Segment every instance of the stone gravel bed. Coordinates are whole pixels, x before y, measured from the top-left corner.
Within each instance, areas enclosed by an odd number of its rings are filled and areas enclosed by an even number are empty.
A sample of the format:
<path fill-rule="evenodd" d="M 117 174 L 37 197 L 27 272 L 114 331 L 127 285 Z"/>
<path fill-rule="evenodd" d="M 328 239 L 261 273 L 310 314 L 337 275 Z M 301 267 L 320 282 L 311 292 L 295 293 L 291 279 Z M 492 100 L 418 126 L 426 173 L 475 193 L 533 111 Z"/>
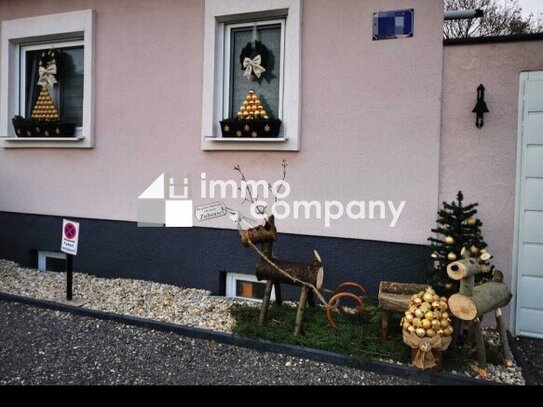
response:
<path fill-rule="evenodd" d="M 175 286 L 146 281 L 126 279 L 107 279 L 81 273 L 74 273 L 74 297 L 86 299 L 85 307 L 97 310 L 152 319 L 164 322 L 196 327 L 223 332 L 232 332 L 235 321 L 229 313 L 230 306 L 241 301 L 221 297 L 211 296 L 209 291 Z M 0 259 L 0 291 L 40 299 L 57 301 L 65 297 L 65 273 L 47 272 L 20 267 L 17 263 Z M 521 370 L 517 365 L 509 368 L 496 365 L 489 365 L 487 379 L 506 384 L 525 384 Z M 485 335 L 490 342 L 497 342 L 499 336 L 493 329 L 485 329 Z M 469 376 L 475 375 L 477 370 L 474 364 L 469 371 L 452 372 Z M 259 306 L 255 302 L 242 301 L 246 305 Z M 382 360 L 387 362 L 400 364 L 399 362 Z"/>
<path fill-rule="evenodd" d="M 0 302 L 0 384 L 21 385 L 132 385 L 148 384 L 173 385 L 414 385 L 418 383 L 391 376 L 386 376 L 351 368 L 329 364 L 277 354 L 256 351 L 206 340 L 193 339 L 172 333 L 160 332 L 148 329 L 20 304 Z"/>
<path fill-rule="evenodd" d="M 109 312 L 152 319 L 160 321 L 224 332 L 231 332 L 234 321 L 229 312 L 229 308 L 238 301 L 222 297 L 210 296 L 210 292 L 205 290 L 181 287 L 140 280 L 100 278 L 82 273 L 74 273 L 73 295 L 75 299 L 81 298 L 87 302 L 83 307 Z M 57 301 L 65 298 L 66 277 L 64 273 L 48 272 L 20 267 L 17 263 L 0 259 L 0 291 L 34 298 Z M 250 305 L 258 306 L 256 303 L 244 301 Z"/>

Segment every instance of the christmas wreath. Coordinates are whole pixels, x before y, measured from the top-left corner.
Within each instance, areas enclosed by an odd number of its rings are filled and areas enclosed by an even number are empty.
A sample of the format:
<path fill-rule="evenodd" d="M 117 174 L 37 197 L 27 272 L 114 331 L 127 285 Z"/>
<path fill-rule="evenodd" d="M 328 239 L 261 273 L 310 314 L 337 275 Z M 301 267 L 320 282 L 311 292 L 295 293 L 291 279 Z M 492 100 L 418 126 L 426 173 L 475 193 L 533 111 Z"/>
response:
<path fill-rule="evenodd" d="M 244 71 L 244 75 L 249 81 L 254 75 L 258 81 L 266 75 L 269 58 L 269 52 L 266 46 L 259 41 L 250 41 L 242 50 L 240 56 L 241 71 Z"/>

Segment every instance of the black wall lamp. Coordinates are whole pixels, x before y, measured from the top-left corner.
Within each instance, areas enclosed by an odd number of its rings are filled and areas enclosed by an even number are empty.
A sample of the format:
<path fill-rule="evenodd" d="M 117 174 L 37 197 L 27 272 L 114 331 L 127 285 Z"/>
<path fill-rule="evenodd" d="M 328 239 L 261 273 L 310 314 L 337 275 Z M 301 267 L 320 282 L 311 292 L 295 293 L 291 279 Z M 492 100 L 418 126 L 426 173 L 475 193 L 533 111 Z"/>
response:
<path fill-rule="evenodd" d="M 476 127 L 479 128 L 483 127 L 484 123 L 483 118 L 483 114 L 489 112 L 485 100 L 484 101 L 485 88 L 481 83 L 477 88 L 477 103 L 472 112 L 476 114 Z"/>

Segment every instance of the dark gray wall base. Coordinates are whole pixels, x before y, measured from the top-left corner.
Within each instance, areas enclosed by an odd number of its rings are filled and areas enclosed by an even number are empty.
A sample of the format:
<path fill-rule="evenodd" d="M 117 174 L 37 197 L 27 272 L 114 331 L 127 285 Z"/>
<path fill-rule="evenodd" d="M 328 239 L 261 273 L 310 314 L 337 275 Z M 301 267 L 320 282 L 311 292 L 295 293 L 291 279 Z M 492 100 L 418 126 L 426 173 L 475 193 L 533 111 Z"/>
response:
<path fill-rule="evenodd" d="M 241 246 L 238 231 L 209 228 L 139 228 L 135 222 L 101 220 L 69 217 L 81 224 L 78 256 L 74 260 L 74 271 L 92 274 L 100 277 L 141 279 L 209 290 L 216 294 L 224 294 L 224 286 L 221 282 L 225 271 L 252 274 L 257 260 L 257 253 Z M 343 281 L 358 281 L 376 296 L 380 280 L 390 280 L 402 282 L 424 282 L 426 270 L 430 262 L 428 246 L 361 240 L 286 234 L 282 233 L 275 247 L 275 253 L 277 257 L 295 261 L 311 261 L 313 249 L 317 249 L 323 259 L 325 270 L 325 288 L 333 288 Z M 60 251 L 62 217 L 0 212 L 0 257 L 15 261 L 26 267 L 37 267 L 37 250 Z"/>
<path fill-rule="evenodd" d="M 73 314 L 118 322 L 139 327 L 178 334 L 199 339 L 210 340 L 264 352 L 280 353 L 291 356 L 339 365 L 348 366 L 385 375 L 392 375 L 422 383 L 440 385 L 497 385 L 497 383 L 485 381 L 465 376 L 439 372 L 431 372 L 419 370 L 412 367 L 378 362 L 355 362 L 346 355 L 310 348 L 258 339 L 251 339 L 235 335 L 157 321 L 153 320 L 78 307 L 72 305 L 9 294 L 0 292 L 0 301 L 16 302 L 54 310 L 68 312 Z"/>

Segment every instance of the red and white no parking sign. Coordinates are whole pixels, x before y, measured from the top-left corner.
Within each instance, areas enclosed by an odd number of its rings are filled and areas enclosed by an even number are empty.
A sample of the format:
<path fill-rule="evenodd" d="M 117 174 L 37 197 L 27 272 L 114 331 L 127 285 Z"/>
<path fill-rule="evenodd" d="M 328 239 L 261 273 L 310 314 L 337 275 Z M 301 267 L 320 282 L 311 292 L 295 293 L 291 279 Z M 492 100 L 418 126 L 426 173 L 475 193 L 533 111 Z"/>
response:
<path fill-rule="evenodd" d="M 63 221 L 62 238 L 61 251 L 68 254 L 72 255 L 76 255 L 78 246 L 79 230 L 79 223 L 65 219 Z"/>

